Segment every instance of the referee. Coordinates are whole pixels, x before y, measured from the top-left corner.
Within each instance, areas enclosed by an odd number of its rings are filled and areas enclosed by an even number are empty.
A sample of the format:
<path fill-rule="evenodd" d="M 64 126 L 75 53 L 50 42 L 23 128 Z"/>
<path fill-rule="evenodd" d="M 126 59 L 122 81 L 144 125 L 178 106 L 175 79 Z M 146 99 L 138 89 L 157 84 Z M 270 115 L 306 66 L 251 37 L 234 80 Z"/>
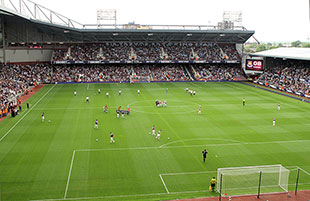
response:
<path fill-rule="evenodd" d="M 205 163 L 208 151 L 207 153 L 206 149 L 205 148 L 202 152 L 203 158 L 203 162 Z"/>

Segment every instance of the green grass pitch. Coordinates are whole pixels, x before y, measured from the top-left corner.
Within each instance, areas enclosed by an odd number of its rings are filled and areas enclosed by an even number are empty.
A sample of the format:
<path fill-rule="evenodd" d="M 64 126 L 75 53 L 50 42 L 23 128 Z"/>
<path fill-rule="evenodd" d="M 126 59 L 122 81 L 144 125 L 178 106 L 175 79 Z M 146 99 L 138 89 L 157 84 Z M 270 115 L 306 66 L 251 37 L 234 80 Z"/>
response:
<path fill-rule="evenodd" d="M 28 110 L 24 108 L 22 114 L 15 118 L 9 117 L 0 123 L 0 195 L 2 199 L 15 201 L 32 200 L 158 200 L 212 196 L 218 196 L 208 190 L 210 180 L 216 173 L 216 168 L 281 164 L 291 170 L 289 190 L 294 190 L 297 166 L 301 168 L 299 189 L 310 189 L 310 104 L 242 84 L 222 82 L 224 83 L 188 83 L 94 84 L 69 84 L 47 85 L 27 101 L 33 106 Z M 124 109 L 131 106 L 131 114 L 117 120 L 115 110 L 119 104 Z M 160 140 L 156 140 L 150 133 L 153 124 L 162 131 Z M 164 108 L 155 108 L 155 99 L 167 100 L 168 106 Z M 209 153 L 206 163 L 202 162 L 201 152 L 205 147 Z M 194 89 L 197 96 L 191 96 L 185 92 L 185 88 Z M 110 130 L 115 134 L 115 144 L 110 144 Z M 103 112 L 103 107 L 106 103 L 109 108 L 108 114 Z M 45 123 L 41 122 L 41 112 L 45 112 Z M 99 128 L 95 130 L 94 125 L 96 118 L 99 122 Z M 246 98 L 246 107 L 242 106 L 242 97 Z M 272 126 L 273 117 L 276 117 L 276 127 Z M 90 97 L 90 103 L 85 102 L 86 95 Z M 200 105 L 202 109 L 202 115 L 197 114 Z M 277 106 L 280 101 L 282 110 L 278 111 Z M 137 89 L 141 89 L 141 96 L 137 95 Z M 107 91 L 111 94 L 109 98 L 104 95 Z M 117 95 L 120 88 L 123 95 Z M 75 89 L 78 96 L 72 96 Z M 97 92 L 100 87 L 101 95 Z"/>

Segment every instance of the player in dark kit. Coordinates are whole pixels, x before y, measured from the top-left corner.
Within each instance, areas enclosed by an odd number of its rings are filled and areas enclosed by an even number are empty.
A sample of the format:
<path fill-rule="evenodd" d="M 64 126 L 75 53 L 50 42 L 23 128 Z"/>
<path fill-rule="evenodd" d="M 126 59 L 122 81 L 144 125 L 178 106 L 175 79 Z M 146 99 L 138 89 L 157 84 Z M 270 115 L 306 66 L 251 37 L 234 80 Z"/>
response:
<path fill-rule="evenodd" d="M 242 102 L 243 104 L 243 106 L 245 106 L 246 102 L 244 97 Z"/>
<path fill-rule="evenodd" d="M 207 153 L 208 153 L 205 148 L 202 152 L 203 156 L 203 161 L 205 164 Z"/>

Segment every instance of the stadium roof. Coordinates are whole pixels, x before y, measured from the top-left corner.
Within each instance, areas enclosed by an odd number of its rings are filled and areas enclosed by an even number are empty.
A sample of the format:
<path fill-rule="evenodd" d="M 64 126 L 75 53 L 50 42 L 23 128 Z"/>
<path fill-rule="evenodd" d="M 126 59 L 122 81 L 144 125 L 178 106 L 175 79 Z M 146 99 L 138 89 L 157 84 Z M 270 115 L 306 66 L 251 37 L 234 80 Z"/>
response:
<path fill-rule="evenodd" d="M 301 60 L 310 60 L 310 48 L 276 48 L 278 49 L 273 49 L 259 52 L 251 54 L 249 55 L 252 56 L 270 57 L 277 58 L 292 59 Z"/>
<path fill-rule="evenodd" d="M 205 25 L 141 25 L 131 24 L 111 25 L 107 26 L 103 25 L 94 25 L 82 24 L 32 2 L 28 0 L 21 0 L 22 3 L 16 5 L 9 0 L 2 0 L 0 3 L 0 14 L 3 18 L 5 23 L 6 37 L 6 43 L 43 43 L 48 42 L 55 43 L 59 42 L 70 43 L 87 43 L 113 41 L 146 41 L 150 42 L 165 41 L 197 41 L 223 43 L 245 43 L 255 32 L 240 26 L 229 29 L 221 29 L 217 26 Z"/>

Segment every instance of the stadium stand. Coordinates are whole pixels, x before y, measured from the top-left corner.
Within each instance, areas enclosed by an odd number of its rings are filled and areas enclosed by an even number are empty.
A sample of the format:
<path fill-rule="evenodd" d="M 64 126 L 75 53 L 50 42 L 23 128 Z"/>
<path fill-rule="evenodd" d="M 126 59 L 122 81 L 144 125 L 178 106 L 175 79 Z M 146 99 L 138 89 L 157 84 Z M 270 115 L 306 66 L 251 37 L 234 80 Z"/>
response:
<path fill-rule="evenodd" d="M 295 60 L 290 60 L 274 59 L 269 67 L 265 69 L 264 73 L 255 80 L 255 82 L 269 87 L 296 94 L 300 96 L 304 96 L 309 97 L 310 83 L 310 77 L 309 62 L 305 61 Z"/>
<path fill-rule="evenodd" d="M 221 27 L 211 26 L 183 26 L 178 29 L 168 25 L 159 30 L 155 25 L 146 29 L 133 28 L 129 29 L 115 25 L 114 29 L 97 26 L 88 30 L 87 25 L 78 23 L 54 12 L 50 12 L 50 18 L 44 14 L 48 21 L 41 21 L 36 18 L 38 11 L 34 11 L 35 16 L 29 17 L 23 15 L 21 6 L 23 1 L 19 1 L 20 7 L 19 11 L 15 8 L 16 13 L 9 10 L 2 10 L 1 16 L 2 42 L 2 64 L 0 68 L 0 118 L 6 116 L 10 113 L 17 114 L 21 109 L 21 96 L 31 93 L 33 88 L 42 84 L 69 83 L 96 83 L 145 82 L 224 81 L 241 81 L 246 80 L 246 75 L 242 67 L 241 57 L 242 53 L 236 49 L 241 46 L 255 33 L 244 28 L 239 30 L 234 28 L 221 29 Z M 310 82 L 310 76 L 309 63 L 303 61 L 275 59 L 271 65 L 261 71 L 254 81 L 259 84 L 309 98 Z M 46 187 L 42 181 L 45 177 L 40 178 L 41 174 L 30 176 L 26 183 L 24 178 L 11 174 L 17 176 L 9 181 L 3 180 L 9 184 L 17 184 L 7 188 L 10 194 L 14 194 L 26 185 L 30 186 L 30 191 L 36 194 L 41 189 L 34 189 L 39 185 Z M 55 135 L 40 135 L 33 134 L 49 143 L 46 147 L 35 149 L 35 156 L 48 161 L 45 156 L 50 156 L 49 151 L 53 151 L 49 145 L 54 145 L 50 138 L 62 139 Z M 25 160 L 16 155 L 17 145 L 10 154 L 15 160 L 10 160 L 10 157 L 5 158 L 5 168 L 25 164 L 32 168 L 30 163 L 33 162 L 30 157 Z M 185 114 L 196 112 L 201 113 L 201 105 L 195 102 L 184 101 L 192 104 L 184 105 Z M 71 162 L 64 196 L 64 200 L 73 199 L 72 195 L 67 195 L 75 153 L 81 150 L 74 150 Z M 231 147 L 232 142 L 239 146 L 243 140 L 248 147 L 249 143 L 243 137 L 241 141 L 226 139 Z M 188 175 L 194 172 L 171 173 L 167 168 L 167 175 Z M 130 106 L 128 102 L 128 110 L 117 109 L 116 113 L 130 114 Z M 10 141 L 16 144 L 22 144 L 21 135 Z M 225 183 L 236 186 L 236 179 L 227 180 L 225 174 Z M 162 101 L 156 100 L 156 106 L 167 106 L 166 100 Z M 159 175 L 168 194 L 170 193 L 162 177 L 163 173 Z M 275 176 L 276 186 L 281 188 L 279 177 Z M 127 196 L 123 191 L 120 195 L 115 196 L 121 199 Z M 225 121 L 214 121 L 218 130 L 220 124 Z M 52 20 L 59 18 L 65 25 Z M 134 199 L 144 194 L 130 195 Z M 205 139 L 209 141 L 213 138 L 197 138 L 198 141 Z M 144 101 L 148 99 L 142 96 L 142 100 L 136 101 L 136 103 Z M 283 169 L 279 169 L 281 180 L 283 175 Z M 51 186 L 52 191 L 57 193 L 58 189 Z M 216 145 L 218 139 L 223 140 L 217 136 L 214 140 Z M 70 180 L 80 182 L 84 179 L 73 179 Z M 33 7 L 42 11 L 36 3 Z M 37 168 L 42 174 L 45 168 Z M 35 103 L 37 104 L 52 88 Z M 38 197 L 47 192 L 45 188 Z M 179 143 L 190 139 L 174 141 Z M 64 179 L 56 177 L 63 184 Z M 288 180 L 284 180 L 283 184 L 288 185 Z M 53 147 L 66 147 L 61 144 Z M 229 121 L 234 122 L 231 114 Z M 267 140 L 261 143 L 271 144 Z M 162 147 L 172 143 L 167 143 L 158 147 Z M 74 194 L 74 187 L 69 194 Z M 46 166 L 47 163 L 42 163 L 41 167 Z M 156 193 L 152 195 L 161 195 L 164 193 Z M 56 153 L 63 150 L 58 148 Z M 22 179 L 23 185 L 18 184 Z M 214 96 L 210 92 L 207 96 Z M 105 121 L 103 125 L 110 125 Z M 288 171 L 285 178 L 289 178 Z M 67 153 L 63 152 L 64 159 Z M 22 170 L 21 174 L 28 173 Z M 114 198 L 109 195 L 105 198 Z M 176 104 L 174 108 L 180 109 Z M 76 161 L 74 166 L 79 166 Z M 253 177 L 256 182 L 258 177 Z M 245 182 L 240 179 L 240 184 Z M 94 93 L 90 89 L 88 93 Z M 91 182 L 85 184 L 91 186 Z M 29 189 L 23 189 L 26 193 Z M 30 192 L 26 198 L 30 198 Z M 216 104 L 217 110 L 220 105 Z M 132 149 L 141 150 L 137 147 Z M 288 188 L 282 189 L 287 192 Z M 185 193 L 196 191 L 185 191 Z M 168 87 L 165 92 L 168 94 Z M 83 28 L 78 28 L 78 24 Z M 257 72 L 252 76 L 257 76 Z M 190 107 L 195 107 L 193 111 Z M 75 139 L 79 139 L 76 134 Z M 207 191 L 203 190 L 203 195 Z M 241 126 L 244 127 L 244 121 Z M 91 172 L 86 169 L 87 173 Z M 63 172 L 59 173 L 64 176 Z M 228 165 L 229 161 L 224 165 Z M 17 192 L 17 196 L 21 197 Z"/>
<path fill-rule="evenodd" d="M 203 60 L 210 61 L 240 61 L 240 57 L 233 44 L 222 44 L 221 46 L 215 43 L 197 42 L 154 42 L 150 43 L 146 42 L 135 42 L 131 43 L 127 42 L 106 42 L 108 43 L 92 44 L 80 44 L 70 45 L 69 47 L 55 50 L 52 59 L 54 61 L 64 61 L 68 60 L 75 61 L 97 61 L 101 60 L 108 61 L 130 61 L 134 60 L 143 61 L 158 61 L 162 60 L 179 61 L 185 61 L 194 60 L 199 61 Z"/>

